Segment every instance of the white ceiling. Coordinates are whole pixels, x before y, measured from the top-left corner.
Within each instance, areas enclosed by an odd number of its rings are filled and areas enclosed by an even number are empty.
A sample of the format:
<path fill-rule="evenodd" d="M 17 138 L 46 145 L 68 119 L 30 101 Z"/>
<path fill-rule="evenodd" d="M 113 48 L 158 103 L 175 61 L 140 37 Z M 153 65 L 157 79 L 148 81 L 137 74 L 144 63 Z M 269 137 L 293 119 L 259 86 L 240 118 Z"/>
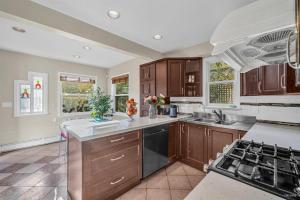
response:
<path fill-rule="evenodd" d="M 52 30 L 14 21 L 10 19 L 0 17 L 0 49 L 3 49 L 20 52 L 39 56 L 61 60 L 90 65 L 108 68 L 129 60 L 133 59 L 134 57 L 110 48 L 94 44 L 88 44 L 88 46 L 92 49 L 88 51 L 83 48 L 87 43 L 73 39 L 53 31 Z M 20 33 L 12 30 L 13 25 L 25 29 L 27 33 Z M 81 58 L 75 58 L 74 55 L 79 55 Z"/>
<path fill-rule="evenodd" d="M 33 1 L 100 28 L 145 46 L 164 53 L 166 52 L 188 47 L 208 41 L 218 23 L 222 20 L 222 18 L 235 9 L 255 1 L 256 0 L 121 0 L 117 1 L 111 0 L 33 0 Z M 120 19 L 114 20 L 107 17 L 107 11 L 111 9 L 119 11 L 121 15 Z M 157 41 L 152 39 L 154 34 L 159 34 L 163 35 L 163 40 Z"/>

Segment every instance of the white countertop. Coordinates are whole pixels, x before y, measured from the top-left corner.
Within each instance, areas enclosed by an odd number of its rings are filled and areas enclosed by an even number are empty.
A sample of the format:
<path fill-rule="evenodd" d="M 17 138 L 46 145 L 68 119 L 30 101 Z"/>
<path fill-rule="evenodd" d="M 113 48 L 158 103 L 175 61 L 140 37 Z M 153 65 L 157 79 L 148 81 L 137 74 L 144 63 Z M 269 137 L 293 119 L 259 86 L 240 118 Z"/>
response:
<path fill-rule="evenodd" d="M 257 200 L 282 200 L 284 199 L 259 189 L 248 185 L 233 179 L 214 172 L 210 172 L 193 190 L 184 200 L 250 200 L 256 199 Z M 256 123 L 246 134 L 242 139 L 251 141 L 260 142 L 264 141 L 265 144 L 276 144 L 282 147 L 290 147 L 300 150 L 300 127 L 295 127 L 284 125 L 278 125 L 262 123 Z"/>
<path fill-rule="evenodd" d="M 121 120 L 119 124 L 110 125 L 106 126 L 101 126 L 97 127 L 98 122 L 91 122 L 91 119 L 72 120 L 65 123 L 67 131 L 81 141 L 85 141 L 98 138 L 112 135 L 131 131 L 149 127 L 175 122 L 182 119 L 189 117 L 189 115 L 178 115 L 178 118 L 172 118 L 168 116 L 159 116 L 155 119 L 151 119 L 148 117 L 143 117 L 137 118 L 133 121 L 125 120 Z"/>
<path fill-rule="evenodd" d="M 214 172 L 210 172 L 193 190 L 184 200 L 283 200 L 283 198 L 273 195 L 264 191 L 235 180 Z"/>

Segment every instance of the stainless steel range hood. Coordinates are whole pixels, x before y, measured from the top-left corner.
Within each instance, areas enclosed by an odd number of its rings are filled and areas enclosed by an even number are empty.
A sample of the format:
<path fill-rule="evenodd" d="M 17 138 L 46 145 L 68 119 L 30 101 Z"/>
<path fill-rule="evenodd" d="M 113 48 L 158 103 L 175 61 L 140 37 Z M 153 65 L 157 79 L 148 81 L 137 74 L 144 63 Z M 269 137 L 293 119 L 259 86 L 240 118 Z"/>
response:
<path fill-rule="evenodd" d="M 289 37 L 291 34 L 290 43 L 290 56 L 291 60 L 295 60 L 296 50 L 296 34 L 293 34 L 296 28 L 295 17 L 295 0 L 259 0 L 255 2 L 239 9 L 227 15 L 218 26 L 213 34 L 210 42 L 214 45 L 213 55 L 221 55 L 224 60 L 234 67 L 242 72 L 245 72 L 264 65 L 287 63 L 287 45 Z"/>

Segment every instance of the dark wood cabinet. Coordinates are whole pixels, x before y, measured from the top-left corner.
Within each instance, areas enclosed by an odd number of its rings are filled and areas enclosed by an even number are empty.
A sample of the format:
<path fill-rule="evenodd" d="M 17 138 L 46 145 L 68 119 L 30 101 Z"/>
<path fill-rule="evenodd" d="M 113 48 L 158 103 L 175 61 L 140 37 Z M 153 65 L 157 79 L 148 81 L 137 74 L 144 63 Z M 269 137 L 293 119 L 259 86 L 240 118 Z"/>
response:
<path fill-rule="evenodd" d="M 285 69 L 286 71 L 286 85 L 287 93 L 291 94 L 294 93 L 300 93 L 300 69 L 296 70 L 287 65 Z M 297 80 L 298 78 L 298 82 Z"/>
<path fill-rule="evenodd" d="M 68 192 L 73 200 L 109 199 L 114 199 L 135 186 L 139 183 L 142 175 L 141 154 L 141 132 L 138 130 L 130 132 L 106 137 L 85 141 L 80 141 L 71 134 L 69 134 L 68 145 Z"/>
<path fill-rule="evenodd" d="M 141 66 L 140 69 L 140 80 L 143 81 L 148 81 L 155 80 L 155 63 L 150 63 L 152 64 L 146 64 Z"/>
<path fill-rule="evenodd" d="M 203 166 L 209 162 L 209 160 L 215 160 L 218 152 L 221 153 L 223 152 L 223 148 L 227 145 L 229 145 L 237 139 L 241 139 L 245 133 L 244 131 L 222 128 L 195 124 L 189 123 L 183 123 L 180 130 L 177 147 L 182 150 L 177 152 L 184 163 L 203 171 Z"/>
<path fill-rule="evenodd" d="M 184 96 L 192 97 L 195 96 L 202 96 L 202 78 L 203 80 L 202 73 L 202 59 L 189 59 L 185 61 L 184 74 Z"/>
<path fill-rule="evenodd" d="M 185 61 L 183 60 L 168 60 L 168 96 L 173 97 L 177 97 L 184 96 L 184 69 Z"/>
<path fill-rule="evenodd" d="M 204 126 L 193 124 L 186 123 L 185 125 L 184 132 L 182 136 L 183 156 L 183 161 L 188 164 L 199 169 L 203 169 L 203 165 L 205 164 L 207 159 L 206 157 L 207 153 L 206 130 L 206 126 Z"/>
<path fill-rule="evenodd" d="M 258 91 L 259 95 L 278 95 L 285 94 L 286 90 L 285 77 L 285 71 L 284 67 L 286 67 L 282 64 L 278 64 L 280 65 L 273 65 L 263 66 L 259 68 L 258 88 Z"/>
<path fill-rule="evenodd" d="M 140 116 L 146 116 L 148 115 L 149 105 L 145 104 L 144 101 L 144 97 L 156 95 L 156 91 L 155 76 L 155 64 L 148 64 L 140 66 L 140 109 Z"/>
<path fill-rule="evenodd" d="M 156 96 L 160 96 L 158 95 L 163 94 L 165 96 L 169 96 L 168 93 L 168 73 L 167 60 L 163 60 L 159 62 L 158 61 L 155 65 L 156 69 L 156 81 L 155 86 L 156 84 Z"/>
<path fill-rule="evenodd" d="M 177 156 L 177 145 L 176 141 L 178 137 L 178 124 L 177 122 L 169 125 L 168 136 L 168 155 L 169 163 L 173 163 L 176 160 Z"/>
<path fill-rule="evenodd" d="M 241 92 L 241 96 L 257 96 L 258 94 L 258 76 L 259 72 L 258 68 L 251 70 L 245 73 L 241 73 L 240 78 L 241 78 L 240 85 Z"/>
<path fill-rule="evenodd" d="M 208 160 L 215 160 L 216 158 L 217 153 L 222 153 L 225 146 L 228 145 L 232 144 L 233 141 L 242 137 L 244 133 L 241 131 L 229 129 L 220 128 L 216 127 L 208 127 L 207 131 L 208 141 Z"/>

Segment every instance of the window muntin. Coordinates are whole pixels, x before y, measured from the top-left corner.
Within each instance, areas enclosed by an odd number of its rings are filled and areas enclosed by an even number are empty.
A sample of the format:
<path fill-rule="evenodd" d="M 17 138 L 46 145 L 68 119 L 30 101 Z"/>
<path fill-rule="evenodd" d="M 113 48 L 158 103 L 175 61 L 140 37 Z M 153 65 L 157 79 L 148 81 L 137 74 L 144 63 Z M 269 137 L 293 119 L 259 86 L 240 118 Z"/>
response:
<path fill-rule="evenodd" d="M 90 77 L 81 75 L 65 74 L 60 74 L 60 102 L 61 100 L 60 107 L 61 113 L 64 115 L 68 114 L 85 113 L 89 112 L 90 108 L 88 104 L 88 99 L 90 95 L 94 90 L 96 86 L 96 77 Z"/>
<path fill-rule="evenodd" d="M 207 99 L 207 103 L 209 106 L 226 107 L 232 107 L 232 106 L 236 107 L 238 103 L 237 102 L 237 95 L 238 83 L 237 81 L 238 77 L 236 70 L 221 60 L 216 59 L 212 60 L 214 61 L 208 62 L 207 69 L 207 91 L 208 95 Z"/>

